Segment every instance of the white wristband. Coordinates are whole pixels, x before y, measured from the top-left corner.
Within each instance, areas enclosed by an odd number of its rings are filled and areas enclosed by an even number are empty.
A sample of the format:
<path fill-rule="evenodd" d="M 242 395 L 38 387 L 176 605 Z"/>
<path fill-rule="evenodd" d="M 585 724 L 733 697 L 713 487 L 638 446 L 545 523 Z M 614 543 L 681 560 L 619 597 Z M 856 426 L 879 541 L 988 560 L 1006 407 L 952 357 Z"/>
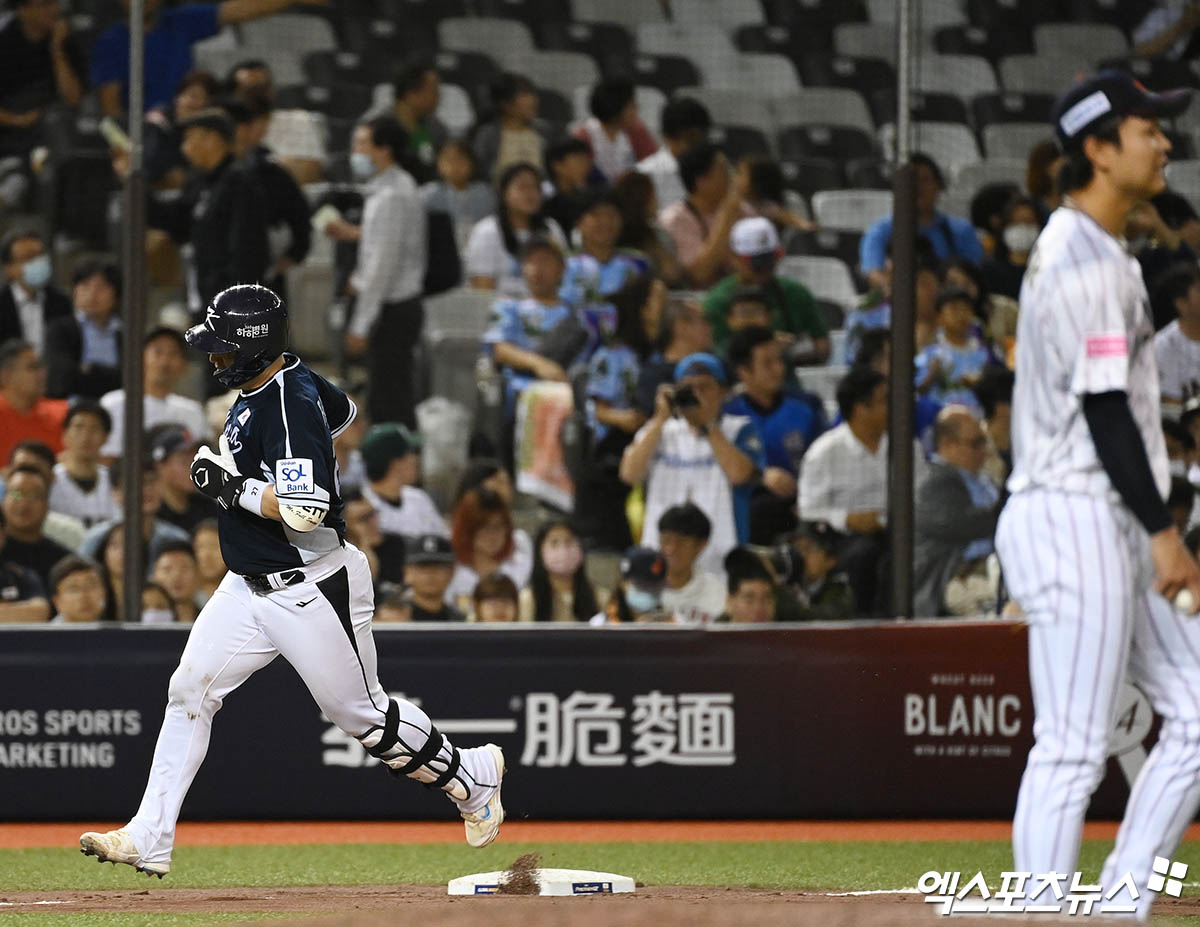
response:
<path fill-rule="evenodd" d="M 238 503 L 241 508 L 259 517 L 263 517 L 262 508 L 263 497 L 268 483 L 259 479 L 248 478 L 245 482 Z"/>

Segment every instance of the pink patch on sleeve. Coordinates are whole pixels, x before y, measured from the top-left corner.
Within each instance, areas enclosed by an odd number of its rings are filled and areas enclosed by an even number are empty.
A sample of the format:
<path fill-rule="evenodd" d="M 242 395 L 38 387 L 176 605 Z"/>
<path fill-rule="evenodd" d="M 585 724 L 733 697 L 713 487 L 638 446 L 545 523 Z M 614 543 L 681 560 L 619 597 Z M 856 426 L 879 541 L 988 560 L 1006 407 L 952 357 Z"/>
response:
<path fill-rule="evenodd" d="M 1091 358 L 1124 357 L 1128 354 L 1127 337 L 1123 334 L 1102 334 L 1100 335 L 1089 335 L 1086 339 L 1086 357 Z"/>

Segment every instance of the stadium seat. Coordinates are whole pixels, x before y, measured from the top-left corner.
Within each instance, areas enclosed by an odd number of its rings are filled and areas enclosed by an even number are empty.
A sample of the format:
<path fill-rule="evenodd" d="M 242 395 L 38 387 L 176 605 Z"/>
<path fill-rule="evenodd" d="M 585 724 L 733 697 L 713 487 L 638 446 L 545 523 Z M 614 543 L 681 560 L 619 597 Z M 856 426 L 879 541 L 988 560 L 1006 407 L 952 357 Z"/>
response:
<path fill-rule="evenodd" d="M 760 25 L 739 26 L 733 33 L 734 43 L 741 51 L 778 54 L 787 57 L 799 69 L 805 56 L 813 52 L 826 52 L 832 43 L 832 30 L 807 25 L 794 34 L 786 25 Z"/>
<path fill-rule="evenodd" d="M 848 161 L 845 166 L 845 171 L 847 186 L 860 189 L 892 189 L 892 171 L 888 164 L 879 158 L 872 157 L 855 159 Z"/>
<path fill-rule="evenodd" d="M 342 40 L 342 50 L 357 53 L 362 59 L 391 73 L 395 71 L 400 63 L 412 55 L 426 56 L 437 49 L 438 42 L 434 24 L 417 20 L 396 20 L 382 17 L 372 19 L 352 18 L 344 20 L 341 26 Z M 403 22 L 402 29 L 397 22 Z"/>
<path fill-rule="evenodd" d="M 1026 160 L 1031 149 L 1040 142 L 1053 137 L 1052 129 L 1046 122 L 1028 123 L 1013 123 L 987 125 L 981 133 L 984 151 L 988 158 Z"/>
<path fill-rule="evenodd" d="M 469 13 L 466 0 L 375 0 L 378 16 L 399 24 L 404 24 L 405 28 L 414 23 L 432 26 L 443 19 L 465 16 Z"/>
<path fill-rule="evenodd" d="M 574 120 L 574 107 L 568 96 L 555 89 L 543 87 L 538 87 L 539 107 L 539 117 L 559 128 L 560 131 L 565 131 L 566 126 Z"/>
<path fill-rule="evenodd" d="M 856 231 L 825 228 L 809 232 L 802 232 L 792 237 L 788 244 L 788 254 L 821 255 L 838 258 L 848 267 L 855 269 L 858 263 L 861 233 Z"/>
<path fill-rule="evenodd" d="M 300 109 L 323 113 L 327 116 L 343 119 L 356 119 L 372 107 L 373 93 L 371 88 L 356 84 L 333 83 L 329 84 L 305 83 L 281 88 L 276 93 L 275 106 L 279 109 Z"/>
<path fill-rule="evenodd" d="M 818 192 L 812 196 L 812 208 L 815 219 L 823 228 L 827 228 L 863 232 L 881 217 L 892 214 L 892 192 L 882 190 L 861 190 L 849 189 Z"/>
<path fill-rule="evenodd" d="M 1097 69 L 1115 69 L 1131 74 L 1149 88 L 1156 90 L 1186 86 L 1194 86 L 1197 82 L 1197 75 L 1193 73 L 1188 61 L 1162 58 L 1151 60 L 1140 58 L 1127 58 L 1121 57 L 1098 62 Z"/>
<path fill-rule="evenodd" d="M 913 150 L 921 151 L 929 154 L 946 170 L 953 173 L 959 165 L 981 160 L 981 154 L 974 135 L 967 126 L 956 123 L 926 122 L 913 122 Z M 879 135 L 885 157 L 893 159 L 895 151 L 895 124 L 887 124 L 880 129 Z"/>
<path fill-rule="evenodd" d="M 367 59 L 357 53 L 349 51 L 332 51 L 326 50 L 307 53 L 301 61 L 306 81 L 312 84 L 325 85 L 336 83 L 370 87 L 391 78 L 385 62 L 375 59 Z"/>
<path fill-rule="evenodd" d="M 1177 160 L 1169 163 L 1166 168 L 1166 175 L 1169 186 L 1172 190 L 1186 197 L 1194 204 L 1200 204 L 1200 160 Z"/>
<path fill-rule="evenodd" d="M 894 67 L 887 60 L 878 58 L 853 58 L 814 52 L 803 55 L 799 63 L 802 84 L 807 88 L 826 87 L 838 87 L 853 90 L 866 97 L 876 90 L 896 87 L 896 75 Z"/>
<path fill-rule="evenodd" d="M 478 18 L 451 18 L 442 20 L 436 27 L 441 48 L 463 52 L 476 52 L 486 48 L 488 56 L 505 67 L 519 72 L 523 63 L 535 50 L 532 34 L 526 25 L 516 21 L 482 17 Z"/>
<path fill-rule="evenodd" d="M 836 357 L 844 355 L 844 333 L 843 328 L 848 309 L 841 304 L 833 301 L 817 298 L 817 306 L 828 329 L 831 342 L 831 356 Z"/>
<path fill-rule="evenodd" d="M 632 74 L 634 70 L 634 39 L 628 29 L 616 23 L 586 23 L 582 22 L 566 23 L 547 21 L 535 26 L 534 34 L 540 46 L 547 50 L 576 52 L 588 55 L 596 62 L 603 74 Z"/>
<path fill-rule="evenodd" d="M 981 132 L 988 125 L 1016 122 L 1030 123 L 1035 122 L 1049 123 L 1051 110 L 1055 99 L 1051 94 L 1031 93 L 1000 92 L 980 95 L 972 101 L 972 116 L 976 129 Z"/>
<path fill-rule="evenodd" d="M 720 147 L 731 161 L 736 161 L 745 156 L 770 156 L 772 152 L 768 134 L 754 127 L 721 123 L 713 127 L 709 134 L 709 139 Z"/>
<path fill-rule="evenodd" d="M 878 152 L 873 135 L 859 128 L 835 125 L 813 124 L 792 127 L 781 130 L 778 136 L 778 150 L 782 157 L 794 159 L 819 158 L 837 160 L 872 157 Z"/>
<path fill-rule="evenodd" d="M 957 122 L 965 124 L 969 122 L 967 107 L 961 96 L 943 93 L 913 92 L 910 98 L 910 118 L 920 121 Z M 869 99 L 873 118 L 880 125 L 895 121 L 897 117 L 897 96 L 895 88 L 876 90 Z"/>
<path fill-rule="evenodd" d="M 1035 26 L 1033 33 L 1035 52 L 1040 55 L 1075 55 L 1084 50 L 1092 62 L 1125 56 L 1130 46 L 1123 32 L 1115 26 L 1102 23 L 1053 22 Z"/>
<path fill-rule="evenodd" d="M 913 5 L 913 15 L 917 25 L 922 31 L 931 31 L 944 26 L 963 25 L 968 21 L 962 3 L 955 0 L 926 0 Z M 897 19 L 897 3 L 893 0 L 866 0 L 869 22 L 894 26 Z"/>
<path fill-rule="evenodd" d="M 520 64 L 517 70 L 537 85 L 560 90 L 560 92 L 569 93 L 576 87 L 585 86 L 591 87 L 599 81 L 600 73 L 594 60 L 586 55 L 577 52 L 563 51 L 534 51 L 526 56 Z"/>
<path fill-rule="evenodd" d="M 864 4 L 856 2 L 852 3 L 842 0 L 763 0 L 768 24 L 786 26 L 797 34 L 808 27 L 831 28 L 846 22 L 866 22 L 867 12 Z"/>
<path fill-rule="evenodd" d="M 436 116 L 450 131 L 454 135 L 464 135 L 475 122 L 475 111 L 468 90 L 454 84 L 442 83 L 441 94 Z"/>
<path fill-rule="evenodd" d="M 967 25 L 963 26 L 948 26 L 937 29 L 933 34 L 934 48 L 940 54 L 953 54 L 981 56 L 994 62 L 1007 55 L 1033 53 L 1032 36 L 1026 30 L 1004 29 L 989 32 L 981 26 Z"/>
<path fill-rule="evenodd" d="M 723 28 L 710 23 L 644 23 L 637 27 L 635 35 L 639 54 L 675 55 L 687 57 L 699 70 L 706 84 L 714 74 L 730 69 L 740 54 Z"/>
<path fill-rule="evenodd" d="M 1052 56 L 1042 55 L 1017 55 L 1004 57 L 999 63 L 998 69 L 1001 85 L 1005 90 L 1023 93 L 1050 93 L 1056 96 L 1070 86 L 1079 75 L 1091 72 L 1093 68 L 1086 53 L 1081 54 L 1077 49 L 1074 54 L 1064 53 Z"/>
<path fill-rule="evenodd" d="M 713 23 L 728 28 L 749 24 L 760 24 L 765 22 L 764 10 L 759 0 L 671 0 L 671 13 L 674 21 L 685 23 Z"/>
<path fill-rule="evenodd" d="M 725 88 L 694 87 L 682 89 L 678 95 L 690 97 L 705 105 L 716 125 L 735 124 L 752 127 L 771 135 L 775 133 L 777 124 L 775 113 L 766 100 L 759 98 L 752 88 L 735 89 Z"/>
<path fill-rule="evenodd" d="M 675 55 L 650 55 L 638 54 L 634 60 L 634 70 L 632 76 L 639 85 L 655 87 L 665 95 L 672 95 L 682 88 L 688 88 L 700 85 L 702 81 L 701 73 L 692 61 L 686 57 Z"/>
<path fill-rule="evenodd" d="M 501 73 L 501 67 L 489 56 L 475 52 L 441 51 L 434 56 L 434 63 L 443 82 L 457 85 L 466 89 L 477 107 L 490 105 L 489 85 Z"/>
<path fill-rule="evenodd" d="M 239 47 L 229 48 L 198 43 L 193 49 L 193 58 L 195 69 L 208 71 L 223 80 L 236 64 L 253 56 L 244 49 Z M 284 55 L 290 60 L 284 66 L 284 73 L 291 72 L 291 61 L 295 59 L 295 72 L 289 79 L 281 78 L 273 55 L 270 64 L 277 84 L 298 83 L 304 79 L 300 60 L 290 55 Z"/>
<path fill-rule="evenodd" d="M 824 158 L 800 158 L 796 159 L 781 159 L 780 164 L 787 187 L 810 199 L 813 194 L 820 191 L 841 188 L 846 185 L 842 164 L 839 160 Z"/>
<path fill-rule="evenodd" d="M 242 43 L 247 49 L 270 54 L 270 65 L 275 71 L 275 56 L 284 49 L 298 58 L 311 51 L 337 50 L 340 46 L 331 22 L 322 17 L 297 13 L 284 13 L 246 22 L 239 26 Z"/>
<path fill-rule="evenodd" d="M 707 86 L 718 88 L 752 88 L 759 95 L 765 97 L 779 97 L 800 90 L 800 84 L 795 67 L 790 59 L 780 55 L 761 53 L 741 53 L 727 63 L 714 63 L 714 67 L 705 70 L 705 82 Z"/>
<path fill-rule="evenodd" d="M 874 124 L 864 98 L 856 91 L 844 88 L 817 87 L 804 89 L 795 94 L 775 100 L 772 104 L 777 126 L 785 127 L 807 125 L 835 125 L 860 129 L 868 133 L 873 132 Z"/>
<path fill-rule="evenodd" d="M 895 62 L 897 40 L 894 27 L 888 24 L 872 23 L 844 23 L 834 28 L 834 51 L 839 55 L 851 58 L 875 58 L 882 59 L 894 66 Z"/>
<path fill-rule="evenodd" d="M 570 0 L 575 20 L 589 22 L 604 22 L 619 23 L 629 28 L 645 23 L 661 23 L 666 20 L 661 3 L 644 0 Z"/>
<path fill-rule="evenodd" d="M 832 302 L 846 309 L 854 308 L 858 301 L 858 295 L 853 276 L 848 266 L 837 257 L 788 255 L 782 258 L 777 268 L 778 275 L 800 282 L 818 299 Z"/>
<path fill-rule="evenodd" d="M 956 95 L 965 101 L 979 94 L 996 92 L 998 86 L 992 66 L 985 57 L 958 55 L 922 54 L 915 57 L 915 78 L 914 89 L 921 91 Z"/>
<path fill-rule="evenodd" d="M 474 0 L 474 13 L 481 16 L 517 20 L 528 26 L 534 32 L 540 24 L 547 21 L 567 22 L 570 18 L 570 5 L 557 0 Z"/>
<path fill-rule="evenodd" d="M 1025 159 L 1011 159 L 989 158 L 984 160 L 962 165 L 958 168 L 950 182 L 950 188 L 961 188 L 973 194 L 986 185 L 1001 182 L 1010 182 L 1024 186 L 1027 163 Z"/>
<path fill-rule="evenodd" d="M 990 32 L 1000 30 L 1028 30 L 1031 25 L 1042 22 L 1069 21 L 1071 17 L 1067 0 L 967 0 L 967 13 L 970 24 L 983 26 Z"/>
<path fill-rule="evenodd" d="M 1076 22 L 1100 22 L 1112 24 L 1128 35 L 1140 23 L 1154 4 L 1148 0 L 1139 0 L 1139 2 L 1126 2 L 1126 0 L 1068 0 L 1069 14 L 1065 19 Z"/>

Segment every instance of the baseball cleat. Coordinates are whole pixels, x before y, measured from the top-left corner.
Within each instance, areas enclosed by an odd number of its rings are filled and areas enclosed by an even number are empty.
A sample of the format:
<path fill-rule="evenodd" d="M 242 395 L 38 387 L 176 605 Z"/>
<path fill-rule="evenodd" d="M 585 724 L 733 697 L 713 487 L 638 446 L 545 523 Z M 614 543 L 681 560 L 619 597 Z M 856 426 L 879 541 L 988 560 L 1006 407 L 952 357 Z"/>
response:
<path fill-rule="evenodd" d="M 491 753 L 496 764 L 498 775 L 498 779 L 494 794 L 483 808 L 477 812 L 471 813 L 462 812 L 461 816 L 465 823 L 466 839 L 469 845 L 478 848 L 486 847 L 494 841 L 505 818 L 505 814 L 501 801 L 501 784 L 506 768 L 503 753 L 500 747 L 493 744 L 486 744 L 483 748 Z"/>
<path fill-rule="evenodd" d="M 157 876 L 160 880 L 170 871 L 170 863 L 143 863 L 137 848 L 128 832 L 122 828 L 108 833 L 88 832 L 81 835 L 80 840 L 81 853 L 96 857 L 98 862 L 124 863 L 134 867 L 136 871 L 145 873 L 149 876 Z"/>

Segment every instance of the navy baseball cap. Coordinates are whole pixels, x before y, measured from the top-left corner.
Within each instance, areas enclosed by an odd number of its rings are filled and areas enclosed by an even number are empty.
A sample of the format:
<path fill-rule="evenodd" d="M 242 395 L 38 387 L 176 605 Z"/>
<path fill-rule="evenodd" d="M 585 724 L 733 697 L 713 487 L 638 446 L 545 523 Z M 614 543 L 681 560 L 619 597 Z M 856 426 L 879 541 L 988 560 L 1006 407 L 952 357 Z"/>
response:
<path fill-rule="evenodd" d="M 651 591 L 660 591 L 666 584 L 666 562 L 664 557 L 659 551 L 645 547 L 636 546 L 626 549 L 620 563 L 620 574 L 622 578 L 641 588 Z"/>
<path fill-rule="evenodd" d="M 1181 114 L 1191 102 L 1192 90 L 1185 88 L 1175 89 L 1159 93 L 1151 92 L 1127 73 L 1115 70 L 1105 70 L 1084 79 L 1067 90 L 1056 102 L 1052 110 L 1052 120 L 1058 142 L 1064 150 L 1079 145 L 1102 120 L 1111 115 L 1150 118 L 1172 118 Z"/>
<path fill-rule="evenodd" d="M 678 383 L 688 375 L 710 375 L 723 385 L 727 386 L 728 382 L 722 362 L 713 354 L 702 352 L 696 352 L 685 357 L 677 363 L 674 372 L 674 382 Z"/>
<path fill-rule="evenodd" d="M 453 565 L 455 561 L 455 557 L 450 541 L 446 538 L 439 535 L 428 534 L 406 539 L 406 562 L 413 565 L 426 564 Z"/>

